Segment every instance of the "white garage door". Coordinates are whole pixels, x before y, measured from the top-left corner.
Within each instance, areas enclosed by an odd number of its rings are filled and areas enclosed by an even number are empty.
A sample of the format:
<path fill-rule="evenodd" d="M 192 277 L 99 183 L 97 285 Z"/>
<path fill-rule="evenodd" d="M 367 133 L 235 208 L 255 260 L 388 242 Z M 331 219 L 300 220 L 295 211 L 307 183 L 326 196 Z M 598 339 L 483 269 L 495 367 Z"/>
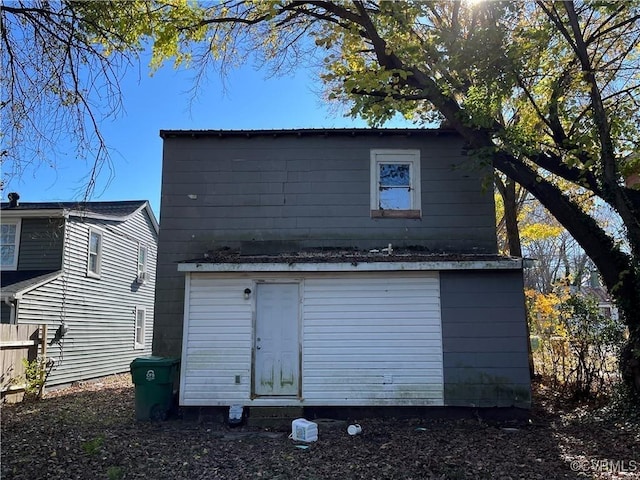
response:
<path fill-rule="evenodd" d="M 304 284 L 303 319 L 303 397 L 306 405 L 443 405 L 442 339 L 439 294 L 439 279 L 437 273 L 394 276 L 386 273 L 332 278 L 306 278 Z"/>
<path fill-rule="evenodd" d="M 283 274 L 272 280 L 259 277 L 210 274 L 191 274 L 187 281 L 180 397 L 181 405 L 276 405 L 443 405 L 442 341 L 438 273 L 393 273 L 316 274 L 297 274 L 295 280 L 300 284 L 300 340 L 302 368 L 293 384 L 302 381 L 301 389 L 255 392 L 255 347 L 266 348 L 263 337 L 256 334 L 256 302 L 261 284 L 281 284 L 293 280 Z M 250 295 L 243 295 L 246 289 L 253 291 Z"/>

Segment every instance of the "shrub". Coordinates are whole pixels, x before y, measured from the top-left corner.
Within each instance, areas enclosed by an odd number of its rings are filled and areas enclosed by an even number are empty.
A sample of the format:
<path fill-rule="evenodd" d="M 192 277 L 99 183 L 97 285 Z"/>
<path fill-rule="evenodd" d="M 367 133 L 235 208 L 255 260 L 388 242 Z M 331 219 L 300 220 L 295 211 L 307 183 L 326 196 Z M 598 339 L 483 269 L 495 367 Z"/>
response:
<path fill-rule="evenodd" d="M 44 385 L 53 366 L 53 360 L 47 358 L 42 356 L 39 356 L 29 362 L 27 359 L 22 359 L 25 371 L 24 377 L 25 383 L 25 396 L 30 399 L 37 399 L 41 398 Z"/>
<path fill-rule="evenodd" d="M 580 294 L 565 294 L 564 292 L 545 294 L 529 290 L 526 294 L 528 309 L 532 349 L 536 372 L 546 378 L 552 386 L 569 394 L 577 399 L 593 398 L 608 391 L 608 387 L 620 380 L 616 363 L 620 349 L 624 340 L 625 328 L 619 321 L 600 313 L 596 299 Z"/>

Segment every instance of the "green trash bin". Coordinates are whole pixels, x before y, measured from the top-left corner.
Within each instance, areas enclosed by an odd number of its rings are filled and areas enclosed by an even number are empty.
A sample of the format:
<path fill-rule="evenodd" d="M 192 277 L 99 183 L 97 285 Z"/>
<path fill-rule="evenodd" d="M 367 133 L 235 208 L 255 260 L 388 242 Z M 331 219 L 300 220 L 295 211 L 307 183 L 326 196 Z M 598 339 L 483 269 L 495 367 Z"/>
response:
<path fill-rule="evenodd" d="M 150 356 L 135 358 L 130 366 L 133 382 L 135 386 L 135 411 L 137 420 L 162 420 L 166 419 L 173 402 L 174 392 L 174 387 L 179 377 L 179 359 Z"/>

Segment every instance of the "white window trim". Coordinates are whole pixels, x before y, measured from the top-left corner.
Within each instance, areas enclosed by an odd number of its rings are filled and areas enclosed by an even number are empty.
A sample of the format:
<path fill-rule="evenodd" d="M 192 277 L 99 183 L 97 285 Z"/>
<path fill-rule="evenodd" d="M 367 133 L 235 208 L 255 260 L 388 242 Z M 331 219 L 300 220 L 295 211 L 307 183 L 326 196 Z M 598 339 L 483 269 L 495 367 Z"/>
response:
<path fill-rule="evenodd" d="M 3 219 L 1 223 L 4 224 L 15 224 L 16 226 L 15 239 L 14 237 L 15 246 L 13 263 L 11 265 L 1 266 L 2 270 L 8 271 L 17 269 L 18 262 L 19 256 L 19 249 L 21 241 L 21 218 L 14 219 Z"/>
<path fill-rule="evenodd" d="M 144 283 L 148 279 L 149 275 L 149 247 L 141 242 L 138 242 L 138 250 L 136 260 L 136 276 L 139 283 Z M 143 265 L 140 262 L 140 252 L 144 249 L 145 252 Z"/>
<path fill-rule="evenodd" d="M 395 218 L 421 218 L 421 181 L 420 174 L 421 170 L 420 161 L 420 150 L 414 149 L 372 149 L 370 153 L 370 200 L 371 216 L 380 218 L 384 217 Z M 379 208 L 379 169 L 378 165 L 382 163 L 388 163 L 409 164 L 410 168 L 411 192 L 411 208 L 408 210 L 394 210 L 396 209 L 384 210 Z M 393 159 L 384 159 L 380 157 L 392 155 Z"/>
<path fill-rule="evenodd" d="M 134 332 L 134 349 L 138 350 L 145 349 L 146 322 L 146 307 L 135 307 Z M 138 325 L 138 316 L 141 311 L 143 316 L 142 318 L 141 333 L 141 343 L 137 337 Z"/>
<path fill-rule="evenodd" d="M 100 229 L 94 227 L 90 227 L 87 238 L 87 260 L 86 273 L 87 277 L 96 278 L 100 278 L 102 273 L 102 259 L 104 247 L 104 231 Z M 97 253 L 97 273 L 90 270 L 91 246 L 91 238 L 92 234 L 96 234 L 100 236 L 99 249 Z"/>

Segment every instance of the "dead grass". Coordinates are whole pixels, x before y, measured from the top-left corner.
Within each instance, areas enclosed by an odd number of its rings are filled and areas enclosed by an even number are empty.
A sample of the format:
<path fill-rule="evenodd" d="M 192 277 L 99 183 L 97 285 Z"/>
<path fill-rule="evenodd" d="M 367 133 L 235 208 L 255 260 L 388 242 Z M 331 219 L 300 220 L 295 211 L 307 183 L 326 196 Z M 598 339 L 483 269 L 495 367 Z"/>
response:
<path fill-rule="evenodd" d="M 521 428 L 509 429 L 473 420 L 448 420 L 355 418 L 363 427 L 363 435 L 351 437 L 342 429 L 321 431 L 318 441 L 302 450 L 283 433 L 266 434 L 243 427 L 232 431 L 220 424 L 182 420 L 172 420 L 157 423 L 135 422 L 134 389 L 127 374 L 50 393 L 40 402 L 4 406 L 2 410 L 1 475 L 3 479 L 110 479 L 242 479 L 253 478 L 276 479 L 477 479 L 640 478 L 640 427 L 637 420 L 621 418 L 582 406 L 564 407 L 548 390 L 538 389 L 531 423 Z"/>

